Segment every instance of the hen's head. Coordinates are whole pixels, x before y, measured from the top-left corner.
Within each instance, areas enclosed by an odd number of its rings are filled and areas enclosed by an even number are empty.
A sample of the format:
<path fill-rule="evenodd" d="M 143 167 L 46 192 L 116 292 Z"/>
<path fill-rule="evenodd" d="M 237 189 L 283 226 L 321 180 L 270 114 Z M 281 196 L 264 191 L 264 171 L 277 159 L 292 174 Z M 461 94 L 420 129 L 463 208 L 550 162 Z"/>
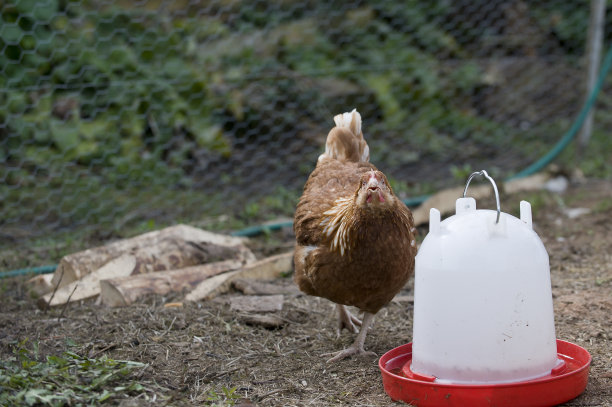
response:
<path fill-rule="evenodd" d="M 382 172 L 372 170 L 363 174 L 360 179 L 360 186 L 356 194 L 355 200 L 355 204 L 362 206 L 368 206 L 374 208 L 388 205 L 392 203 L 395 197 L 386 177 Z"/>
<path fill-rule="evenodd" d="M 359 187 L 354 195 L 344 197 L 336 199 L 333 206 L 323 213 L 320 223 L 324 237 L 329 240 L 331 250 L 339 250 L 341 255 L 350 250 L 359 235 L 365 235 L 359 231 L 358 224 L 365 225 L 374 220 L 377 225 L 381 218 L 393 219 L 394 226 L 403 225 L 409 230 L 412 226 L 412 218 L 409 211 L 394 194 L 384 174 L 379 171 L 371 170 L 361 175 Z"/>

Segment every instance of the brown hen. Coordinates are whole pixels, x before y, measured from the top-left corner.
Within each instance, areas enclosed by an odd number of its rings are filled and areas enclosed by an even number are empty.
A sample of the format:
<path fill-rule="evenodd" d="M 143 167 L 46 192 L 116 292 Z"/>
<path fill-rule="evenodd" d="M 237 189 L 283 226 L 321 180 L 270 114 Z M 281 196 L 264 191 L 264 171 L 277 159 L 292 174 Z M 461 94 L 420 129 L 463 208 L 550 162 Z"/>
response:
<path fill-rule="evenodd" d="M 297 243 L 294 259 L 295 267 L 294 279 L 301 290 L 307 294 L 326 298 L 337 304 L 338 316 L 338 333 L 343 327 L 357 333 L 356 325 L 362 326 L 353 345 L 335 354 L 329 361 L 336 361 L 354 354 L 372 354 L 364 350 L 365 337 L 376 313 L 400 291 L 414 271 L 414 258 L 416 254 L 415 231 L 411 212 L 394 194 L 385 175 L 369 162 L 369 149 L 361 130 L 361 118 L 357 110 L 333 117 L 336 125 L 327 136 L 325 153 L 319 157 L 316 167 L 307 180 L 295 214 L 294 227 Z M 347 305 L 356 307 L 364 312 L 363 324 L 346 309 Z"/>

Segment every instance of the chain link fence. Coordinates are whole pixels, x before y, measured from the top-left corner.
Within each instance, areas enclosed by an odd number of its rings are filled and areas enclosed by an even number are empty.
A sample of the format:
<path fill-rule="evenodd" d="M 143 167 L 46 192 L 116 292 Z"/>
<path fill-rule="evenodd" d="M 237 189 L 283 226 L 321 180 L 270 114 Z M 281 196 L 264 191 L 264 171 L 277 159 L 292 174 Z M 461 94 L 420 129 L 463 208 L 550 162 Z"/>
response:
<path fill-rule="evenodd" d="M 15 0 L 0 3 L 0 240 L 17 242 L 61 232 L 112 233 L 181 221 L 204 225 L 221 215 L 238 222 L 225 225 L 247 225 L 277 216 L 290 216 L 302 186 L 321 152 L 334 115 L 355 108 L 361 112 L 373 162 L 387 173 L 397 192 L 405 198 L 459 183 L 470 170 L 484 168 L 497 177 L 506 177 L 530 164 L 555 143 L 570 124 L 585 98 L 585 49 L 589 20 L 589 1 L 470 0 L 321 2 L 317 1 L 163 0 Z"/>

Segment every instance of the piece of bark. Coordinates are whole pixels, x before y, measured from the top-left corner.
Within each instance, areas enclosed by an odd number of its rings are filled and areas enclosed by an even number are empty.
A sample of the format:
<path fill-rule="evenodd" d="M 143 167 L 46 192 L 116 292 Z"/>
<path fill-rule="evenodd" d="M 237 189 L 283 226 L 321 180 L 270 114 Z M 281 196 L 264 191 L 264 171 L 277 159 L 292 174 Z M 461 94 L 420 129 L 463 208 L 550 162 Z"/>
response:
<path fill-rule="evenodd" d="M 239 316 L 239 320 L 249 325 L 260 326 L 269 329 L 274 329 L 282 327 L 285 323 L 285 321 L 279 317 L 274 315 L 256 314 L 243 314 Z"/>
<path fill-rule="evenodd" d="M 259 313 L 270 312 L 274 312 L 282 310 L 284 299 L 283 295 L 266 295 L 262 296 L 254 295 L 252 296 L 236 296 L 229 299 L 230 306 L 230 310 L 244 312 L 255 312 Z"/>
<path fill-rule="evenodd" d="M 175 269 L 232 258 L 238 258 L 247 263 L 255 260 L 253 253 L 245 247 L 243 238 L 232 237 L 213 233 L 182 224 L 130 238 L 117 241 L 109 244 L 68 255 L 62 258 L 54 274 L 52 285 L 61 287 L 79 279 L 99 268 L 111 260 L 124 254 L 134 255 L 138 260 L 134 273 L 153 271 Z"/>
<path fill-rule="evenodd" d="M 232 282 L 240 278 L 257 279 L 261 279 L 266 280 L 280 277 L 284 273 L 291 271 L 292 267 L 293 251 L 286 253 L 269 257 L 244 266 L 240 269 L 215 276 L 204 281 L 194 288 L 185 298 L 186 301 L 196 301 L 214 298 L 215 296 L 228 291 L 231 286 Z"/>
<path fill-rule="evenodd" d="M 53 287 L 52 282 L 53 274 L 40 274 L 26 281 L 26 285 L 31 295 L 37 298 L 52 291 Z"/>
<path fill-rule="evenodd" d="M 527 177 L 514 179 L 506 182 L 503 185 L 504 192 L 510 194 L 523 191 L 527 191 L 540 190 L 544 188 L 547 182 L 550 178 L 550 174 L 546 173 L 538 173 Z"/>
<path fill-rule="evenodd" d="M 43 309 L 52 306 L 62 305 L 69 301 L 76 301 L 94 297 L 100 293 L 100 280 L 120 277 L 130 275 L 136 264 L 136 257 L 128 254 L 125 254 L 108 262 L 103 266 L 85 276 L 79 280 L 75 281 L 41 297 L 38 302 L 39 307 Z"/>
<path fill-rule="evenodd" d="M 232 284 L 235 289 L 246 295 L 263 295 L 286 294 L 300 294 L 299 289 L 294 284 L 290 285 L 281 285 L 270 282 L 240 278 L 235 280 L 234 280 Z"/>
<path fill-rule="evenodd" d="M 100 294 L 102 304 L 113 307 L 129 305 L 148 294 L 158 294 L 162 295 L 172 292 L 180 292 L 185 289 L 192 289 L 201 282 L 213 276 L 232 270 L 236 270 L 242 266 L 242 262 L 238 260 L 227 260 L 223 261 L 188 267 L 182 269 L 143 274 L 130 275 L 123 277 L 100 280 Z"/>

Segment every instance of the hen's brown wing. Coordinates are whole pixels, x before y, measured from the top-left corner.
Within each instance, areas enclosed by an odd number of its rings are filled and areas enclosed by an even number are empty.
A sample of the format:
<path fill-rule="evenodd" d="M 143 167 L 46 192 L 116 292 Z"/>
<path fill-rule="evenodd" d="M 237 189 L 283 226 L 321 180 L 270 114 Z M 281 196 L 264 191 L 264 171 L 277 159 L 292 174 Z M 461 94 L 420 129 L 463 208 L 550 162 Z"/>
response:
<path fill-rule="evenodd" d="M 303 194 L 297 206 L 294 221 L 294 229 L 298 245 L 318 246 L 321 242 L 322 228 L 320 224 L 323 213 L 332 207 L 336 199 L 353 196 L 358 189 L 360 176 L 365 172 L 377 169 L 374 165 L 368 162 L 344 162 L 333 159 L 324 159 L 319 161 L 305 184 Z"/>

